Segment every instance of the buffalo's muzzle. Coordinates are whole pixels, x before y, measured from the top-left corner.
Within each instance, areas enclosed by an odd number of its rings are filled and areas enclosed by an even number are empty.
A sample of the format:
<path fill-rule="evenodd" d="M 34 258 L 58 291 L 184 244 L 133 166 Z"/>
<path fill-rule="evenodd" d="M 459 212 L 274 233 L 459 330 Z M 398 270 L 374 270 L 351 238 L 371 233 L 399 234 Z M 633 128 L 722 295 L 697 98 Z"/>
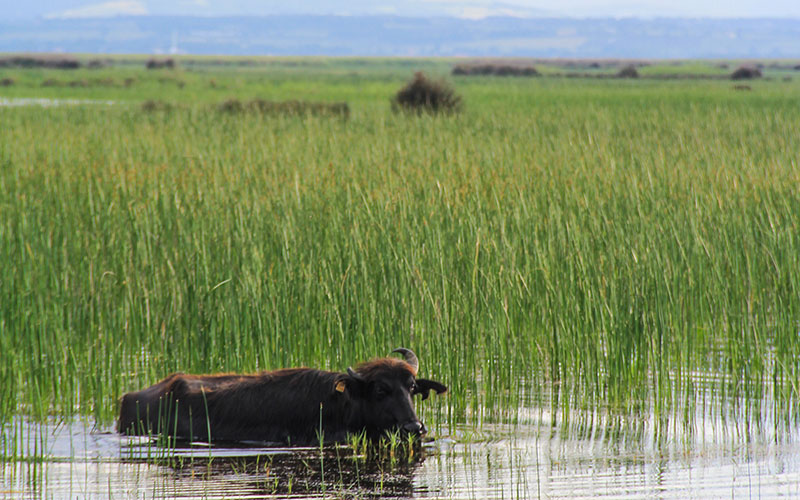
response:
<path fill-rule="evenodd" d="M 427 433 L 427 430 L 422 422 L 418 421 L 410 421 L 402 425 L 401 429 L 405 432 L 410 434 L 423 435 Z"/>

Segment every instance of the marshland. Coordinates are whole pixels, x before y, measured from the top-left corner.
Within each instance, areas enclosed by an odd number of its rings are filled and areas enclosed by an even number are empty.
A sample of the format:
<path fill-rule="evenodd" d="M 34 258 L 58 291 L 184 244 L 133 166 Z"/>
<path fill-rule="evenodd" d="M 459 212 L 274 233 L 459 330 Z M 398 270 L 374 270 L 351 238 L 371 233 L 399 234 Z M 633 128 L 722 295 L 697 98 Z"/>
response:
<path fill-rule="evenodd" d="M 80 68 L 0 67 L 0 141 L 0 472 L 3 497 L 171 497 L 234 498 L 248 496 L 439 498 L 686 498 L 795 496 L 800 494 L 800 392 L 800 81 L 788 61 L 767 62 L 745 89 L 728 77 L 741 61 L 652 62 L 637 66 L 639 78 L 613 78 L 622 66 L 571 69 L 564 61 L 535 62 L 538 77 L 450 74 L 461 61 L 442 59 L 178 58 L 172 68 L 146 69 L 147 58 L 118 57 L 90 67 L 88 55 Z M 112 431 L 121 394 L 146 387 L 170 373 L 255 372 L 299 365 L 338 371 L 401 347 L 411 347 L 420 357 L 420 374 L 447 383 L 450 393 L 415 404 L 430 433 L 423 445 L 366 452 L 357 439 L 341 446 L 293 450 L 164 442 L 120 437 Z M 462 99 L 460 112 L 442 114 L 393 112 L 391 100 L 418 69 L 447 82 Z M 567 75 L 570 71 L 607 73 L 607 79 Z M 696 78 L 662 78 L 664 74 L 702 75 Z"/>

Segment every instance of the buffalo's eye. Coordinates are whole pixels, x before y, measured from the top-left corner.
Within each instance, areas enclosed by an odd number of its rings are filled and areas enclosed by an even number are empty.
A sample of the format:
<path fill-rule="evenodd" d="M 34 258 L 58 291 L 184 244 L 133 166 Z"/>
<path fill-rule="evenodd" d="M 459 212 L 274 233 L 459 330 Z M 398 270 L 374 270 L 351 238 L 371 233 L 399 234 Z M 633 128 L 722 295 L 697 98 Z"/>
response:
<path fill-rule="evenodd" d="M 378 385 L 375 389 L 375 394 L 377 398 L 382 398 L 386 396 L 390 393 L 390 391 L 388 387 L 382 385 Z"/>
<path fill-rule="evenodd" d="M 416 392 L 418 388 L 417 384 L 412 382 L 412 383 L 409 390 L 412 394 Z"/>

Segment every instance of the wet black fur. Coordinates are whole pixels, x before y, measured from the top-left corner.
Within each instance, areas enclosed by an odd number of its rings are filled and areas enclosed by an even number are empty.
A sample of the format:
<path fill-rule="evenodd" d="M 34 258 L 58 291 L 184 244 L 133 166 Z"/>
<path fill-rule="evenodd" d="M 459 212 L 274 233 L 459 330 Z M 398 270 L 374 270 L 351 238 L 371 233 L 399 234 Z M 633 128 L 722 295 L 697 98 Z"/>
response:
<path fill-rule="evenodd" d="M 319 444 L 320 431 L 326 442 L 339 442 L 345 440 L 348 433 L 366 432 L 369 437 L 376 438 L 388 430 L 399 429 L 406 422 L 418 422 L 411 399 L 414 394 L 422 394 L 425 400 L 431 390 L 441 393 L 447 390 L 446 386 L 434 381 L 414 378 L 413 372 L 405 362 L 391 358 L 381 358 L 357 367 L 358 378 L 354 378 L 346 373 L 324 371 L 307 368 L 292 368 L 250 375 L 190 375 L 175 373 L 143 391 L 128 393 L 122 397 L 117 430 L 122 433 L 135 435 L 164 434 L 183 439 L 206 441 L 251 441 L 297 445 Z"/>

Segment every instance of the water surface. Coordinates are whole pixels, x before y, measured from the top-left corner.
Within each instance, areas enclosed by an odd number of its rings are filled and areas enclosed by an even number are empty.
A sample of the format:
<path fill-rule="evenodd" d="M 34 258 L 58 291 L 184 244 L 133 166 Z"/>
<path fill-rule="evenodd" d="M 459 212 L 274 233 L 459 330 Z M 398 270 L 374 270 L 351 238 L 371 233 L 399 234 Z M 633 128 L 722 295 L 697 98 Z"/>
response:
<path fill-rule="evenodd" d="M 372 460 L 356 457 L 348 447 L 304 448 L 274 448 L 195 445 L 169 450 L 170 460 L 157 459 L 166 452 L 145 439 L 118 436 L 109 429 L 97 428 L 89 421 L 36 424 L 19 419 L 6 429 L 3 443 L 8 461 L 2 464 L 0 498 L 231 498 L 441 498 L 464 499 L 497 498 L 656 498 L 660 499 L 711 498 L 800 498 L 800 442 L 796 429 L 773 418 L 766 405 L 754 417 L 736 416 L 742 407 L 710 416 L 701 414 L 669 419 L 647 416 L 619 416 L 596 410 L 553 413 L 548 407 L 529 407 L 518 412 L 516 424 L 490 423 L 439 430 L 435 441 L 427 443 L 411 458 Z"/>
<path fill-rule="evenodd" d="M 0 107 L 27 107 L 31 106 L 48 107 L 73 106 L 82 105 L 111 105 L 116 104 L 115 101 L 107 100 L 85 99 L 65 99 L 43 98 L 0 98 Z"/>

